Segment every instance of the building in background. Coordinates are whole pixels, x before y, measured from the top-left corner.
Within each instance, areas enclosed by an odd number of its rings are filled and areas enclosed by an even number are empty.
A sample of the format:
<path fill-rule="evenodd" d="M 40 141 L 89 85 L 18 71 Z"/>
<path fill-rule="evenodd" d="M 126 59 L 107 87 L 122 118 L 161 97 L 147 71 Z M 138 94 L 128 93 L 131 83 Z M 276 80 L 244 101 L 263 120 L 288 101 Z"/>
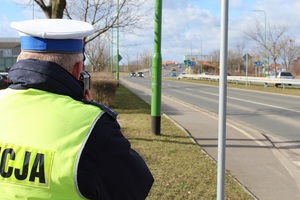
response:
<path fill-rule="evenodd" d="M 0 38 L 0 72 L 7 72 L 12 65 L 16 63 L 17 56 L 19 55 L 21 50 L 20 47 L 20 38 Z"/>

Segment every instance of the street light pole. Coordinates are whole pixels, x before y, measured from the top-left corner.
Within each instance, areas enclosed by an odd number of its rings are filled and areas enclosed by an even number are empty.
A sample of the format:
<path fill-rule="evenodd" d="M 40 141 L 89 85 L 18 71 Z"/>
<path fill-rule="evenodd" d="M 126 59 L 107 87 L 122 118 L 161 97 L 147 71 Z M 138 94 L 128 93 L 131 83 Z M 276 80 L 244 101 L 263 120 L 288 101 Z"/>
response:
<path fill-rule="evenodd" d="M 265 50 L 264 61 L 264 75 L 266 78 L 266 62 L 267 57 L 266 53 L 267 55 L 266 50 L 266 31 L 267 33 L 266 29 L 266 25 L 267 27 L 266 22 L 266 12 L 263 10 L 252 10 L 258 12 L 263 12 L 264 13 L 265 27 L 265 31 L 264 46 Z"/>
<path fill-rule="evenodd" d="M 34 0 L 32 3 L 32 19 L 34 19 Z"/>
<path fill-rule="evenodd" d="M 119 0 L 117 2 L 118 6 L 117 4 L 117 46 L 116 61 L 116 79 L 119 80 L 119 61 L 120 63 L 119 56 L 119 19 L 120 11 L 119 4 Z"/>
<path fill-rule="evenodd" d="M 200 49 L 201 47 L 200 52 L 200 62 L 201 64 L 200 69 L 201 74 L 202 72 L 203 63 L 202 60 L 202 36 L 200 36 L 201 38 L 201 44 Z"/>
<path fill-rule="evenodd" d="M 162 63 L 161 46 L 162 24 L 162 0 L 156 0 L 155 3 L 155 9 L 154 30 L 154 54 L 152 60 L 152 85 L 151 106 L 151 132 L 155 135 L 160 135 L 161 129 L 161 93 L 162 71 Z"/>

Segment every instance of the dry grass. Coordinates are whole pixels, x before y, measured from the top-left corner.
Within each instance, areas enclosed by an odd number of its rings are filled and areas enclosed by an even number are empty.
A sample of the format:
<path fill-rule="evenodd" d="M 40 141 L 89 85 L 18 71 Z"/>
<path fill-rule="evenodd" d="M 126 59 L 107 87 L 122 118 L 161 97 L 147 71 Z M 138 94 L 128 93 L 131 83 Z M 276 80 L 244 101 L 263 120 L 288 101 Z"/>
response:
<path fill-rule="evenodd" d="M 107 106 L 111 106 L 112 104 L 113 99 L 115 98 L 115 94 L 118 86 L 118 82 L 113 76 L 111 73 L 101 72 L 97 72 L 99 73 L 91 73 L 91 90 L 92 96 L 94 101 L 99 102 Z"/>

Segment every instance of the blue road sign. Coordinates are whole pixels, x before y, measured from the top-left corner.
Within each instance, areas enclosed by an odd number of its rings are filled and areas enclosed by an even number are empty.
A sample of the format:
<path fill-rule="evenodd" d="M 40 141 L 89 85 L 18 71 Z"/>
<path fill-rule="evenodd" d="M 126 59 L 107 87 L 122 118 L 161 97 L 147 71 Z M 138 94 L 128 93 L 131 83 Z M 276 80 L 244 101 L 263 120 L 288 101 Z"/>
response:
<path fill-rule="evenodd" d="M 188 66 L 195 66 L 195 61 L 189 61 L 188 64 Z"/>
<path fill-rule="evenodd" d="M 262 62 L 258 61 L 256 61 L 255 63 L 254 61 L 254 66 L 262 66 Z"/>

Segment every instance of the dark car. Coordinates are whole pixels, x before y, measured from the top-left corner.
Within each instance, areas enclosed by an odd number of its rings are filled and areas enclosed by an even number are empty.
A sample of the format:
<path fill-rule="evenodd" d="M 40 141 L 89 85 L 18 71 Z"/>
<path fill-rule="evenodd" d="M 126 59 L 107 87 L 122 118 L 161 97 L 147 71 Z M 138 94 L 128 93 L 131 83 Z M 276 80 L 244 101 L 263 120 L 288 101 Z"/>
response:
<path fill-rule="evenodd" d="M 3 89 L 8 87 L 8 82 L 7 73 L 0 73 L 0 89 Z"/>
<path fill-rule="evenodd" d="M 132 77 L 136 77 L 136 73 L 135 72 L 131 72 L 130 76 Z"/>
<path fill-rule="evenodd" d="M 137 77 L 144 77 L 144 73 L 142 72 L 138 72 L 137 75 Z"/>

